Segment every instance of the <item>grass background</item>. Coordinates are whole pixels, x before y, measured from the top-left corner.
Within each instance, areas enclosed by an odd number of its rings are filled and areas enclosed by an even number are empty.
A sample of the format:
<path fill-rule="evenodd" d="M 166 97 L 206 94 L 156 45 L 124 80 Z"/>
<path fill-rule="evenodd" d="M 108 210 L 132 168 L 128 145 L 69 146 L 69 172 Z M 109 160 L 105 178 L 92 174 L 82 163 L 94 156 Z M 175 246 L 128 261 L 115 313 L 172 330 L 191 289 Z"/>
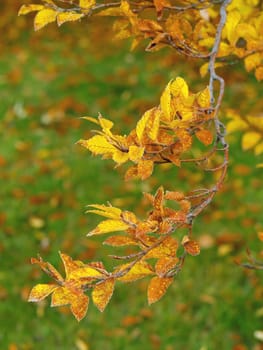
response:
<path fill-rule="evenodd" d="M 56 266 L 60 266 L 58 250 L 87 261 L 101 259 L 110 265 L 107 255 L 111 250 L 101 246 L 98 239 L 88 239 L 85 235 L 97 222 L 97 218 L 84 214 L 86 204 L 111 202 L 142 214 L 144 208 L 136 205 L 141 197 L 141 191 L 153 191 L 162 183 L 168 188 L 186 188 L 186 184 L 196 185 L 212 180 L 204 177 L 195 168 L 177 169 L 162 168 L 155 171 L 153 178 L 145 183 L 137 182 L 123 183 L 123 172 L 114 170 L 111 162 L 94 158 L 74 143 L 90 135 L 90 124 L 77 118 L 84 115 L 97 115 L 98 111 L 115 122 L 117 130 L 126 131 L 132 128 L 144 110 L 156 104 L 165 85 L 170 78 L 182 75 L 196 91 L 207 83 L 199 79 L 196 63 L 180 58 L 167 50 L 158 53 L 130 52 L 128 43 L 111 43 L 110 23 L 87 22 L 70 24 L 59 29 L 52 25 L 38 33 L 32 31 L 32 18 L 17 18 L 16 14 L 21 1 L 3 1 L 1 31 L 5 34 L 0 45 L 0 115 L 1 119 L 0 130 L 2 146 L 0 150 L 1 181 L 0 224 L 0 349 L 8 349 L 125 350 L 156 349 L 173 350 L 262 349 L 262 343 L 254 337 L 254 331 L 262 330 L 263 304 L 262 273 L 244 270 L 233 262 L 238 256 L 245 261 L 247 246 L 257 253 L 262 249 L 255 233 L 262 229 L 262 170 L 256 168 L 259 159 L 250 152 L 241 152 L 240 135 L 231 136 L 230 170 L 224 190 L 196 222 L 194 231 L 204 249 L 199 257 L 189 257 L 183 271 L 160 302 L 148 308 L 146 300 L 147 280 L 130 285 L 118 285 L 108 308 L 101 315 L 91 304 L 87 317 L 78 324 L 65 308 L 52 310 L 46 301 L 37 305 L 27 303 L 28 294 L 34 284 L 47 280 L 36 268 L 30 265 L 30 257 L 39 254 Z M 258 102 L 263 93 L 262 86 L 244 72 L 241 65 L 226 71 L 228 85 L 224 107 L 238 107 L 243 110 L 263 107 Z"/>

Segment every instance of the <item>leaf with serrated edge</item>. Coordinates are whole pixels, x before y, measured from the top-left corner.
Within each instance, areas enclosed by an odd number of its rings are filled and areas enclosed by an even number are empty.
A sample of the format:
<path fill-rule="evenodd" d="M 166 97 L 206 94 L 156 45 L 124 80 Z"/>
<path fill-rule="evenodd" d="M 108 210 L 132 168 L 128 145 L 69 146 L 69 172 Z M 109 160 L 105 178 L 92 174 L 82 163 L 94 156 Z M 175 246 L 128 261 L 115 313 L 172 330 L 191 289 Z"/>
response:
<path fill-rule="evenodd" d="M 110 155 L 115 152 L 116 148 L 110 143 L 107 140 L 104 136 L 100 135 L 96 135 L 94 136 L 88 140 L 79 140 L 77 143 L 86 148 L 91 152 L 96 155 L 102 154 L 100 155 L 105 155 L 109 154 Z"/>
<path fill-rule="evenodd" d="M 113 278 L 109 278 L 101 283 L 96 285 L 92 292 L 92 298 L 93 302 L 102 313 L 110 300 L 112 296 L 114 289 L 115 280 Z"/>
<path fill-rule="evenodd" d="M 71 305 L 70 307 L 71 311 L 77 320 L 79 321 L 84 318 L 87 312 L 89 304 L 89 297 L 86 295 L 82 293 L 71 294 Z"/>
<path fill-rule="evenodd" d="M 120 281 L 125 282 L 132 282 L 134 281 L 153 274 L 153 269 L 151 265 L 146 262 L 142 261 L 138 261 L 124 276 L 116 278 Z M 120 272 L 126 270 L 130 265 L 129 263 L 118 266 L 115 270 L 114 273 Z"/>
<path fill-rule="evenodd" d="M 35 31 L 36 31 L 42 28 L 48 24 L 54 22 L 56 19 L 58 13 L 55 10 L 51 9 L 43 9 L 36 14 L 34 21 L 34 27 Z"/>
<path fill-rule="evenodd" d="M 124 231 L 129 228 L 129 225 L 125 224 L 123 221 L 119 220 L 105 220 L 98 224 L 96 228 L 86 235 L 89 236 L 103 234 L 105 233 L 119 231 Z"/>
<path fill-rule="evenodd" d="M 22 5 L 20 9 L 19 8 L 18 16 L 27 14 L 31 12 L 43 10 L 41 9 L 44 9 L 44 6 L 43 5 L 35 4 L 29 4 L 27 5 Z"/>
<path fill-rule="evenodd" d="M 122 212 L 119 208 L 110 206 L 96 204 L 92 204 L 87 206 L 92 207 L 96 209 L 97 210 L 89 210 L 85 212 L 87 213 L 94 213 L 98 215 L 114 219 L 119 219 Z"/>
<path fill-rule="evenodd" d="M 102 243 L 112 246 L 122 246 L 133 245 L 137 245 L 137 241 L 127 236 L 113 236 L 108 238 Z"/>
<path fill-rule="evenodd" d="M 173 81 L 170 81 L 167 85 L 161 96 L 160 101 L 161 110 L 163 111 L 165 119 L 169 121 L 173 120 L 172 119 L 171 110 L 171 82 Z"/>
<path fill-rule="evenodd" d="M 166 278 L 157 277 L 153 277 L 150 282 L 148 288 L 147 293 L 148 299 L 148 303 L 151 304 L 156 302 L 161 298 L 163 297 L 171 283 L 172 283 L 173 279 L 172 277 Z"/>
<path fill-rule="evenodd" d="M 147 124 L 148 121 L 152 110 L 149 110 L 145 112 L 141 118 L 137 123 L 136 128 L 136 133 L 138 138 L 140 142 L 142 141 L 143 137 Z"/>
<path fill-rule="evenodd" d="M 61 26 L 63 23 L 71 21 L 76 21 L 83 17 L 84 15 L 85 14 L 81 14 L 72 12 L 62 12 L 57 15 L 57 20 L 58 26 Z"/>
<path fill-rule="evenodd" d="M 30 302 L 38 302 L 42 300 L 52 293 L 58 286 L 53 284 L 39 284 L 32 288 L 28 300 Z"/>

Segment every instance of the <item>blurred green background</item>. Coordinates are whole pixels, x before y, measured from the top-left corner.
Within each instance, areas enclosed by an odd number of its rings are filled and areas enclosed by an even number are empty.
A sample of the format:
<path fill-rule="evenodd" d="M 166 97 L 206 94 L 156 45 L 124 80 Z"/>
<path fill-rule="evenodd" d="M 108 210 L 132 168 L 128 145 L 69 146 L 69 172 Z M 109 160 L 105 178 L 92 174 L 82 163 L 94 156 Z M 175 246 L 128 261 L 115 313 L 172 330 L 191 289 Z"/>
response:
<path fill-rule="evenodd" d="M 263 296 L 262 273 L 243 269 L 235 263 L 235 259 L 247 260 L 246 249 L 250 248 L 257 256 L 263 248 L 256 234 L 263 228 L 262 211 L 262 169 L 255 168 L 260 159 L 251 152 L 242 152 L 240 144 L 240 134 L 231 136 L 230 170 L 224 189 L 205 212 L 195 222 L 194 233 L 202 248 L 201 256 L 188 258 L 184 269 L 161 301 L 148 308 L 146 298 L 147 280 L 125 285 L 119 284 L 109 305 L 102 315 L 91 304 L 87 316 L 80 324 L 69 313 L 67 308 L 50 309 L 48 300 L 39 304 L 26 303 L 32 285 L 48 280 L 38 269 L 30 264 L 30 258 L 38 254 L 56 266 L 61 266 L 58 254 L 59 249 L 76 259 L 103 260 L 108 267 L 112 264 L 108 256 L 113 250 L 101 246 L 99 239 L 85 237 L 99 219 L 83 213 L 87 204 L 110 202 L 125 209 L 134 209 L 143 216 L 144 206 L 140 202 L 142 191 L 154 191 L 161 183 L 168 189 L 186 189 L 188 184 L 195 186 L 210 183 L 197 168 L 170 169 L 166 167 L 155 170 L 153 178 L 143 183 L 139 181 L 124 183 L 122 169 L 114 170 L 113 162 L 96 159 L 75 144 L 78 139 L 88 137 L 93 126 L 78 118 L 85 115 L 96 116 L 98 112 L 113 120 L 118 131 L 127 131 L 134 127 L 137 120 L 146 109 L 158 103 L 160 94 L 169 80 L 181 74 L 195 91 L 208 83 L 198 77 L 198 62 L 179 57 L 168 49 L 157 53 L 145 53 L 142 46 L 134 52 L 129 51 L 129 42 L 112 42 L 111 22 L 99 19 L 63 25 L 61 29 L 52 24 L 38 33 L 33 32 L 32 16 L 16 17 L 22 2 L 17 0 L 7 1 L 1 0 L 0 82 L 0 113 L 1 119 L 0 180 L 0 349 L 128 350 L 220 350 L 263 350 L 263 344 L 255 335 L 255 331 L 263 331 Z M 244 71 L 241 64 L 225 70 L 227 84 L 224 108 L 238 107 L 245 111 L 262 108 L 263 87 Z"/>

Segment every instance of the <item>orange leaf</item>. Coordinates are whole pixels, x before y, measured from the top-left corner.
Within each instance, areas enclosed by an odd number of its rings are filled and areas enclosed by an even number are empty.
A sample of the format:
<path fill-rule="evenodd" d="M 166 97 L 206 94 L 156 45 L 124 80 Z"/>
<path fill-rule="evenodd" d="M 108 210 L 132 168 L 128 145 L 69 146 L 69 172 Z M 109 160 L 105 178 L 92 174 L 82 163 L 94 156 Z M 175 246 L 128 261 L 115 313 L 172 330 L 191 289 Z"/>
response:
<path fill-rule="evenodd" d="M 148 303 L 151 304 L 156 302 L 161 298 L 163 297 L 171 283 L 172 283 L 173 279 L 172 277 L 167 278 L 153 277 L 150 282 L 148 288 L 147 297 L 148 295 Z"/>
<path fill-rule="evenodd" d="M 42 300 L 52 293 L 54 290 L 58 288 L 58 286 L 53 284 L 37 284 L 31 291 L 28 300 L 30 302 L 38 302 Z"/>
<path fill-rule="evenodd" d="M 125 181 L 126 181 L 137 178 L 138 176 L 138 169 L 137 165 L 135 166 L 133 166 L 128 169 L 125 174 Z"/>
<path fill-rule="evenodd" d="M 165 274 L 170 270 L 175 267 L 179 260 L 177 257 L 161 257 L 157 262 L 155 266 L 155 270 L 158 276 L 161 277 Z"/>
<path fill-rule="evenodd" d="M 209 145 L 213 142 L 213 134 L 208 130 L 202 129 L 204 130 L 200 130 L 195 133 L 195 134 L 199 141 L 201 141 L 204 145 L 208 146 Z"/>
<path fill-rule="evenodd" d="M 193 240 L 189 240 L 191 239 L 187 236 L 184 236 L 182 240 L 182 244 L 184 247 L 185 251 L 189 254 L 193 256 L 199 255 L 200 253 L 200 248 L 199 243 Z"/>
<path fill-rule="evenodd" d="M 159 187 L 155 194 L 154 199 L 154 201 L 153 205 L 156 210 L 162 210 L 163 208 L 164 192 L 164 190 L 162 186 L 160 187 Z"/>
<path fill-rule="evenodd" d="M 184 199 L 184 194 L 182 192 L 174 191 L 166 191 L 165 195 L 165 199 L 169 200 L 180 201 Z"/>
<path fill-rule="evenodd" d="M 138 176 L 143 180 L 144 180 L 151 176 L 153 171 L 153 165 L 154 165 L 153 161 L 149 160 L 140 160 L 138 164 Z"/>
<path fill-rule="evenodd" d="M 101 283 L 96 285 L 92 292 L 92 296 L 93 302 L 100 311 L 103 312 L 108 303 L 112 296 L 114 290 L 114 286 L 115 282 L 114 278 L 109 278 Z"/>
<path fill-rule="evenodd" d="M 262 232 L 258 232 L 258 236 L 261 241 L 263 241 L 263 230 Z"/>
<path fill-rule="evenodd" d="M 84 294 L 79 292 L 71 295 L 71 304 L 70 308 L 72 313 L 78 321 L 79 321 L 84 318 L 87 312 L 89 303 L 89 297 Z"/>
<path fill-rule="evenodd" d="M 136 225 L 138 221 L 137 218 L 133 212 L 127 211 L 123 211 L 121 215 L 122 220 L 126 223 L 131 226 L 135 226 Z"/>

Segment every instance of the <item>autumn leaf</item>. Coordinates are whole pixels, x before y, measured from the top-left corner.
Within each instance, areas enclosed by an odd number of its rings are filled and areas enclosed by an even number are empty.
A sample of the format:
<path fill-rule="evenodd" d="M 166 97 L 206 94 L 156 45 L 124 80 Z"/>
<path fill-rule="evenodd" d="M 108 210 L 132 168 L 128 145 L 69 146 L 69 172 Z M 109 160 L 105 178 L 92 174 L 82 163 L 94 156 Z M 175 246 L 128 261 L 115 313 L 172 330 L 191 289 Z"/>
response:
<path fill-rule="evenodd" d="M 49 8 L 47 9 L 43 9 L 39 11 L 35 17 L 34 22 L 34 27 L 35 31 L 36 31 L 42 28 L 48 24 L 56 21 L 57 15 L 58 13 L 53 9 Z"/>
<path fill-rule="evenodd" d="M 151 304 L 156 302 L 163 297 L 166 292 L 168 288 L 171 284 L 173 282 L 173 278 L 171 277 L 167 278 L 157 277 L 153 277 L 150 282 L 148 286 L 147 295 L 148 299 L 148 303 Z"/>
<path fill-rule="evenodd" d="M 84 15 L 85 14 L 80 14 L 72 12 L 62 12 L 57 15 L 57 20 L 58 26 L 61 26 L 63 23 L 71 21 L 76 21 L 83 17 Z"/>
<path fill-rule="evenodd" d="M 104 136 L 100 135 L 95 135 L 97 136 L 94 136 L 88 140 L 79 140 L 78 143 L 79 144 L 84 147 L 91 151 L 93 154 L 98 155 L 107 155 L 111 156 L 115 151 L 115 147 L 108 141 L 107 140 Z"/>
<path fill-rule="evenodd" d="M 79 6 L 85 10 L 89 10 L 90 8 L 96 4 L 96 1 L 94 0 L 80 0 L 79 2 Z"/>
<path fill-rule="evenodd" d="M 139 160 L 137 171 L 138 177 L 144 180 L 151 176 L 153 171 L 153 167 L 154 165 L 153 161 L 149 160 L 141 160 L 140 162 Z"/>
<path fill-rule="evenodd" d="M 28 301 L 31 302 L 38 302 L 44 299 L 54 291 L 58 286 L 53 284 L 38 284 L 32 289 L 28 298 Z"/>
<path fill-rule="evenodd" d="M 253 147 L 258 143 L 261 138 L 262 137 L 260 133 L 252 131 L 248 131 L 250 132 L 246 132 L 242 137 L 242 146 L 243 150 L 247 150 Z"/>
<path fill-rule="evenodd" d="M 122 213 L 121 209 L 120 209 L 116 207 L 103 205 L 95 204 L 90 204 L 89 207 L 96 208 L 93 210 L 89 210 L 85 212 L 88 213 L 92 213 L 109 218 L 116 219 L 120 219 L 120 217 Z"/>
<path fill-rule="evenodd" d="M 136 263 L 131 267 L 130 268 L 131 264 L 127 263 L 128 264 L 119 265 L 119 266 L 115 268 L 114 273 L 115 275 L 124 273 L 124 275 L 120 277 L 116 276 L 118 280 L 124 282 L 132 282 L 150 275 L 155 274 L 151 265 L 144 261 L 140 261 Z"/>
<path fill-rule="evenodd" d="M 87 236 L 98 235 L 111 232 L 118 231 L 124 231 L 128 229 L 129 227 L 129 225 L 125 223 L 121 220 L 109 220 L 111 219 L 103 221 L 97 225 L 97 227 L 87 234 Z"/>
<path fill-rule="evenodd" d="M 155 265 L 155 270 L 157 274 L 159 277 L 163 277 L 166 273 L 176 266 L 176 265 L 179 261 L 180 260 L 176 257 L 174 257 L 164 256 L 159 259 Z"/>
<path fill-rule="evenodd" d="M 18 14 L 19 16 L 22 15 L 28 14 L 28 13 L 42 10 L 43 8 L 44 10 L 44 6 L 43 5 L 35 4 L 28 4 L 26 5 L 22 5 L 20 9 L 19 10 Z"/>
<path fill-rule="evenodd" d="M 109 278 L 96 285 L 92 292 L 92 298 L 93 302 L 100 311 L 103 312 L 104 310 L 111 298 L 114 290 L 114 286 L 115 282 L 114 278 Z"/>
<path fill-rule="evenodd" d="M 136 163 L 137 163 L 142 159 L 145 149 L 144 147 L 133 145 L 132 144 L 129 148 L 129 152 L 128 155 L 130 160 Z"/>
<path fill-rule="evenodd" d="M 212 133 L 208 130 L 203 129 L 201 130 L 197 130 L 195 134 L 199 141 L 203 143 L 203 144 L 207 146 L 211 144 L 213 141 L 213 137 Z"/>
<path fill-rule="evenodd" d="M 198 243 L 198 242 L 195 241 L 190 239 L 188 236 L 184 236 L 182 240 L 182 244 L 184 247 L 185 251 L 189 254 L 193 256 L 199 255 L 200 253 L 200 247 Z"/>
<path fill-rule="evenodd" d="M 136 240 L 131 238 L 127 236 L 113 236 L 108 238 L 102 243 L 112 246 L 122 246 L 133 245 L 137 245 L 137 241 Z"/>

